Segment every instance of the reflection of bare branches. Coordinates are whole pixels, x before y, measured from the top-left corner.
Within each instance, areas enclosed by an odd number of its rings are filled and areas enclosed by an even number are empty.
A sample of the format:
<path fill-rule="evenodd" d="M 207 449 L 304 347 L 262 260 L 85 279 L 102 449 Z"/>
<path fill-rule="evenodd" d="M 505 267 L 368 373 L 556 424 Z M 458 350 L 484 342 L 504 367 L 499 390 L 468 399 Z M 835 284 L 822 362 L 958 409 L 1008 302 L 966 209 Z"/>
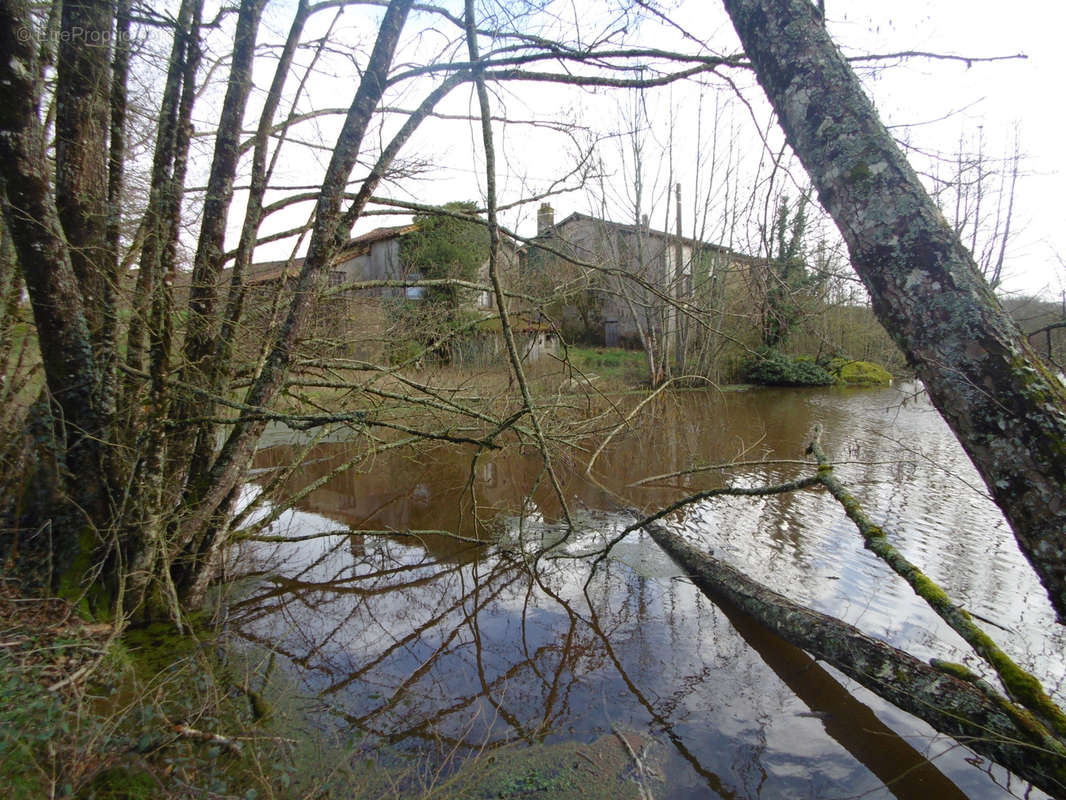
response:
<path fill-rule="evenodd" d="M 420 657 L 401 679 L 388 681 L 389 697 L 371 709 L 353 713 L 330 705 L 330 711 L 351 725 L 394 741 L 416 738 L 468 749 L 475 746 L 463 736 L 453 737 L 442 731 L 441 722 L 478 703 L 487 702 L 495 708 L 495 718 L 504 722 L 513 733 L 483 745 L 493 747 L 518 739 L 531 741 L 571 712 L 560 687 L 567 664 L 572 664 L 571 647 L 560 648 L 555 639 L 534 649 L 526 648 L 525 658 L 516 660 L 494 677 L 488 673 L 480 613 L 498 604 L 501 595 L 529 576 L 518 564 L 499 562 L 488 573 L 482 574 L 473 566 L 422 563 L 380 566 L 375 572 L 354 576 L 343 574 L 326 581 L 306 577 L 276 578 L 276 586 L 245 603 L 260 611 L 268 604 L 265 599 L 294 592 L 293 599 L 326 596 L 334 603 L 346 596 L 360 598 L 360 604 L 311 645 L 309 653 L 286 653 L 284 646 L 269 645 L 311 670 L 323 669 L 335 679 L 318 691 L 320 699 L 342 692 L 356 682 L 373 682 L 372 674 L 391 660 L 415 654 L 418 644 L 438 638 L 432 651 Z M 342 663 L 334 667 L 310 667 L 309 659 L 329 646 L 344 626 L 361 619 L 360 625 L 382 623 L 373 607 L 363 604 L 374 596 L 382 598 L 424 588 L 450 575 L 467 588 L 456 591 L 456 584 L 441 584 L 442 596 L 451 598 L 418 624 L 408 627 L 409 620 L 404 622 L 403 634 L 354 670 Z M 406 715 L 411 723 L 397 729 L 395 713 L 401 701 L 417 697 L 417 686 L 438 669 L 452 670 L 448 661 L 460 653 L 464 644 L 472 644 L 478 653 L 475 662 L 479 691 L 459 694 L 455 702 L 435 705 L 431 714 Z M 529 686 L 523 675 L 533 674 L 544 688 L 546 714 L 531 725 L 519 714 L 513 713 L 502 700 L 511 685 Z M 554 681 L 545 681 L 538 663 L 548 657 L 559 660 Z M 453 688 L 441 686 L 440 698 L 456 696 Z M 395 629 L 385 621 L 382 629 L 389 636 Z M 396 577 L 413 574 L 411 578 L 397 582 Z M 573 642 L 573 629 L 565 638 Z"/>
<path fill-rule="evenodd" d="M 595 462 L 601 453 L 619 431 L 630 423 L 634 416 L 638 414 L 644 407 L 675 381 L 688 379 L 690 375 L 683 378 L 671 378 L 665 381 L 640 401 L 603 440 L 591 456 L 585 470 L 586 475 L 590 474 Z"/>
<path fill-rule="evenodd" d="M 597 567 L 609 554 L 614 547 L 632 533 L 670 515 L 683 508 L 704 500 L 726 496 L 763 497 L 787 493 L 811 487 L 820 483 L 819 477 L 817 475 L 800 478 L 774 485 L 747 487 L 723 487 L 694 493 L 669 504 L 651 515 L 642 516 L 632 508 L 627 510 L 639 520 L 627 526 L 607 543 L 592 565 L 588 580 L 591 581 Z"/>
<path fill-rule="evenodd" d="M 346 584 L 372 578 L 381 578 L 407 572 L 421 573 L 427 566 L 433 566 L 437 562 L 428 562 L 397 567 L 366 575 L 356 575 L 329 581 L 307 581 L 279 576 L 274 576 L 272 589 L 250 597 L 234 605 L 235 610 L 245 606 L 254 607 L 269 599 L 297 592 L 326 591 L 334 595 L 375 596 L 396 591 L 423 586 L 434 582 L 440 578 L 441 574 L 424 575 L 404 583 L 385 583 L 371 587 L 354 586 Z"/>
<path fill-rule="evenodd" d="M 767 459 L 763 460 L 729 462 L 720 464 L 706 465 L 700 465 L 669 473 L 647 477 L 630 483 L 629 487 L 638 487 L 669 480 L 673 478 L 713 471 L 725 471 L 749 467 L 786 466 L 796 466 L 811 467 L 811 461 L 796 459 Z M 904 464 L 914 464 L 918 462 L 894 459 L 887 461 L 865 460 L 857 461 L 853 460 L 835 461 L 835 465 L 892 466 Z"/>
<path fill-rule="evenodd" d="M 810 462 L 805 460 L 791 459 L 767 459 L 754 461 L 740 461 L 709 465 L 699 465 L 685 469 L 663 474 L 646 477 L 628 484 L 632 487 L 638 487 L 668 480 L 679 477 L 713 471 L 723 471 L 755 466 L 755 467 L 776 466 L 786 465 L 793 466 L 810 466 Z"/>
<path fill-rule="evenodd" d="M 500 231 L 497 219 L 495 156 L 489 99 L 486 87 L 484 69 L 479 50 L 473 0 L 466 0 L 464 11 L 467 47 L 471 63 L 475 65 L 474 82 L 481 114 L 482 143 L 484 148 L 488 226 L 490 239 L 488 270 L 496 300 L 501 328 L 513 375 L 519 387 L 525 409 L 528 414 L 547 474 L 560 504 L 561 512 L 568 526 L 572 527 L 570 513 L 564 492 L 552 464 L 551 456 L 532 395 L 527 382 L 511 325 L 497 263 L 500 246 Z"/>
<path fill-rule="evenodd" d="M 573 610 L 572 606 L 540 580 L 538 575 L 537 581 L 540 588 L 566 610 L 570 617 L 580 619 L 600 641 L 608 658 L 626 687 L 641 706 L 645 708 L 651 718 L 664 732 L 681 755 L 718 795 L 728 800 L 737 797 L 736 793 L 726 787 L 718 775 L 706 769 L 684 743 L 682 738 L 674 729 L 673 723 L 656 709 L 654 705 L 635 684 L 622 664 L 614 649 L 610 638 L 600 624 L 596 610 L 596 605 L 588 593 L 587 584 L 584 595 L 589 611 L 589 617 L 585 618 Z"/>
<path fill-rule="evenodd" d="M 402 538 L 411 537 L 424 544 L 426 537 L 435 536 L 480 546 L 486 544 L 483 540 L 462 536 L 451 531 L 430 529 L 384 530 L 349 529 L 332 529 L 315 533 L 291 536 L 285 535 L 264 535 L 244 534 L 236 536 L 234 540 L 239 540 L 274 543 L 294 543 L 337 536 L 380 536 Z"/>

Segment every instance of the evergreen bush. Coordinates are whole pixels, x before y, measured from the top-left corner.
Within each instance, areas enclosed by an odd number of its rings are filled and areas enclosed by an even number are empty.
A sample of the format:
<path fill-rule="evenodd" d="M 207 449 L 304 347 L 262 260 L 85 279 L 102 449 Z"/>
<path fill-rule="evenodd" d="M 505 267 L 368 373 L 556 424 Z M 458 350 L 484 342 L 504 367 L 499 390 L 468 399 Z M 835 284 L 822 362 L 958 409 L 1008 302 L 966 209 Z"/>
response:
<path fill-rule="evenodd" d="M 747 382 L 766 386 L 815 386 L 832 385 L 837 381 L 832 374 L 809 358 L 793 358 L 776 350 L 762 347 L 745 365 L 745 378 Z"/>

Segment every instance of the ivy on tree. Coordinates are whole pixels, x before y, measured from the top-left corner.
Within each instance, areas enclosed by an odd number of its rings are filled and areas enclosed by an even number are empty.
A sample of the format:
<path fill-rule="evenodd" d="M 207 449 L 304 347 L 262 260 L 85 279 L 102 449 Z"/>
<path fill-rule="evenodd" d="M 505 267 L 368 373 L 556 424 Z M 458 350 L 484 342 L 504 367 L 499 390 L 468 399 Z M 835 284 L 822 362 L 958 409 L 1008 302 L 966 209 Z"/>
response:
<path fill-rule="evenodd" d="M 476 281 L 480 269 L 487 260 L 489 252 L 489 236 L 487 228 L 475 220 L 477 209 L 475 202 L 457 201 L 441 206 L 443 213 L 426 212 L 415 215 L 413 221 L 418 228 L 401 239 L 400 261 L 409 277 L 424 280 L 451 280 L 469 283 Z M 472 291 L 456 284 L 425 286 L 419 300 L 405 303 L 404 316 L 416 324 L 422 338 L 441 342 L 463 325 L 463 302 L 472 299 Z M 447 360 L 447 348 L 439 348 L 441 355 Z"/>
<path fill-rule="evenodd" d="M 806 226 L 805 199 L 801 198 L 794 213 L 790 215 L 788 198 L 784 196 L 777 207 L 773 236 L 773 254 L 768 266 L 765 314 L 762 333 L 763 346 L 773 349 L 784 345 L 803 312 L 802 301 L 804 292 L 812 286 L 813 278 L 807 272 L 805 261 L 804 235 Z"/>
<path fill-rule="evenodd" d="M 489 236 L 487 228 L 482 224 L 472 220 L 476 215 L 476 204 L 472 202 L 450 202 L 441 207 L 444 211 L 469 217 L 470 221 L 446 214 L 420 213 L 412 219 L 417 229 L 401 240 L 400 259 L 408 274 L 417 273 L 424 279 L 447 279 L 470 282 L 475 281 L 480 268 L 488 258 Z M 458 311 L 463 298 L 463 290 L 457 285 L 426 286 L 423 301 Z"/>

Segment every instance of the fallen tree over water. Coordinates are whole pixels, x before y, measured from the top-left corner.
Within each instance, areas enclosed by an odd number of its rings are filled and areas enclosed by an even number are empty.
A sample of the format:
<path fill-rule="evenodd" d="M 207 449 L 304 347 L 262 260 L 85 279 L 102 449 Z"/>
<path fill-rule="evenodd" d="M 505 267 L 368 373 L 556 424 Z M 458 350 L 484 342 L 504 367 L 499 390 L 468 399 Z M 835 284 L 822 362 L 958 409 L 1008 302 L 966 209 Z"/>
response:
<path fill-rule="evenodd" d="M 807 0 L 723 0 L 745 51 L 791 147 L 806 169 L 823 207 L 830 213 L 848 247 L 851 263 L 870 295 L 873 310 L 906 357 L 933 402 L 956 435 L 1012 529 L 1019 547 L 1044 585 L 1060 623 L 1066 623 L 1066 389 L 1028 345 L 983 278 L 971 254 L 937 208 L 879 115 L 844 55 L 830 37 L 817 6 Z"/>
<path fill-rule="evenodd" d="M 689 574 L 696 586 L 713 601 L 726 601 L 790 643 L 831 665 L 888 701 L 1055 796 L 1066 797 L 1066 716 L 1048 695 L 1038 679 L 1013 662 L 960 606 L 951 601 L 942 589 L 891 545 L 883 529 L 872 522 L 835 474 L 820 444 L 818 425 L 808 450 L 815 473 L 775 485 L 749 488 L 727 487 L 695 493 L 627 526 L 609 548 L 633 531 L 642 529 Z M 995 674 L 1005 693 L 966 667 L 934 659 L 926 663 L 835 618 L 797 604 L 691 544 L 659 521 L 691 503 L 724 496 L 764 497 L 817 487 L 824 487 L 837 500 L 863 537 L 865 546 L 904 579 L 921 598 L 981 656 Z"/>
<path fill-rule="evenodd" d="M 1041 723 L 986 683 L 958 666 L 938 662 L 926 663 L 905 652 L 867 635 L 843 621 L 799 605 L 693 545 L 655 521 L 644 526 L 655 542 L 688 573 L 695 584 L 713 601 L 723 598 L 792 644 L 822 660 L 901 709 L 917 717 L 1054 796 L 1066 796 L 1066 746 Z"/>

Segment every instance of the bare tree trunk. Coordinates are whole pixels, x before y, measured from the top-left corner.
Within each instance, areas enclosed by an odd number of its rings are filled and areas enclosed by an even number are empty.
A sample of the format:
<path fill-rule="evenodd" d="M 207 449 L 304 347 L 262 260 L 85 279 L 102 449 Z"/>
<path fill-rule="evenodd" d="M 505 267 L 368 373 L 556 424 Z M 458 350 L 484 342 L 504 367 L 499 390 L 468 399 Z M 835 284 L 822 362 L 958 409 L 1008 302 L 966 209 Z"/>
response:
<path fill-rule="evenodd" d="M 1066 390 L 1030 349 L 979 274 L 973 259 L 942 217 L 881 122 L 856 76 L 830 39 L 809 0 L 723 0 L 743 45 L 794 149 L 816 185 L 821 202 L 835 220 L 849 248 L 853 265 L 869 290 L 877 316 L 897 342 L 970 457 L 1010 523 L 1020 547 L 1040 577 L 1061 622 L 1066 622 Z"/>
<path fill-rule="evenodd" d="M 168 578 L 163 564 L 166 504 L 164 500 L 166 439 L 165 434 L 170 405 L 170 361 L 173 333 L 173 313 L 172 283 L 181 218 L 181 204 L 192 132 L 191 117 L 200 57 L 200 26 L 203 0 L 182 3 L 175 29 L 173 47 L 157 135 L 149 203 L 144 222 L 148 232 L 144 246 L 128 337 L 128 357 L 130 366 L 139 371 L 147 333 L 150 377 L 146 403 L 137 402 L 142 390 L 139 378 L 130 376 L 124 398 L 129 435 L 134 444 L 133 486 L 138 487 L 124 521 L 129 580 L 127 588 L 130 608 L 138 609 L 145 600 L 164 597 L 173 617 L 181 626 L 171 585 L 165 595 L 149 595 L 159 577 Z M 155 608 L 145 607 L 147 614 L 155 614 Z"/>
<path fill-rule="evenodd" d="M 261 13 L 266 0 L 241 0 L 237 19 L 231 69 L 221 118 L 216 136 L 202 215 L 202 224 L 189 288 L 188 317 L 181 373 L 185 382 L 206 389 L 210 386 L 219 322 L 216 308 L 220 295 L 220 279 L 223 267 L 225 233 L 237 170 L 245 109 L 251 89 L 256 37 Z M 205 476 L 214 444 L 211 428 L 178 428 L 168 446 L 175 454 L 167 459 L 176 469 L 172 476 L 176 485 L 183 485 L 187 480 L 196 482 Z M 202 395 L 185 395 L 175 402 L 177 419 L 212 415 L 212 404 Z"/>
<path fill-rule="evenodd" d="M 163 279 L 158 273 L 161 251 L 164 247 L 166 216 L 164 209 L 170 206 L 170 197 L 174 189 L 172 175 L 179 130 L 190 122 L 183 114 L 182 97 L 183 83 L 195 44 L 191 21 L 202 7 L 202 0 L 183 0 L 174 25 L 174 36 L 156 129 L 148 204 L 142 222 L 145 231 L 127 335 L 126 362 L 135 371 L 143 368 L 151 301 L 156 280 Z M 137 380 L 128 379 L 125 386 L 124 405 L 134 406 L 133 395 L 140 389 Z"/>
<path fill-rule="evenodd" d="M 341 225 L 344 193 L 372 116 L 384 92 L 394 52 L 413 0 L 392 0 L 387 9 L 370 59 L 345 120 L 319 193 L 309 249 L 297 280 L 288 314 L 258 375 L 246 396 L 246 404 L 255 407 L 270 405 L 281 386 L 291 362 L 293 349 L 330 264 L 348 235 Z M 172 548 L 180 568 L 175 578 L 182 596 L 193 607 L 202 599 L 223 544 L 226 527 L 218 522 L 218 514 L 226 508 L 266 423 L 261 419 L 239 421 L 234 426 L 209 472 L 199 483 L 201 493 L 181 525 Z"/>
<path fill-rule="evenodd" d="M 232 356 L 237 328 L 242 314 L 246 290 L 245 277 L 254 252 L 256 239 L 263 216 L 263 201 L 266 194 L 273 163 L 268 168 L 267 155 L 276 113 L 282 99 L 282 94 L 304 26 L 310 14 L 308 0 L 300 0 L 261 112 L 253 147 L 249 194 L 245 208 L 245 217 L 233 263 L 229 292 L 216 346 L 217 353 L 210 367 L 211 375 L 209 389 L 216 394 L 222 393 L 233 369 Z M 204 426 L 208 428 L 207 437 L 212 443 L 215 438 L 214 426 Z M 281 141 L 275 148 L 275 160 L 281 152 Z M 316 52 L 320 53 L 325 40 Z"/>
<path fill-rule="evenodd" d="M 86 312 L 94 347 L 100 350 L 103 338 L 109 335 L 104 318 L 106 305 L 113 302 L 112 290 L 102 266 L 106 261 L 108 202 L 108 132 L 110 117 L 110 59 L 107 44 L 111 39 L 110 3 L 99 0 L 68 0 L 62 6 L 62 31 L 72 36 L 82 36 L 83 40 L 70 47 L 60 47 L 57 66 L 56 112 L 56 203 L 61 223 L 70 246 L 70 259 L 86 302 Z"/>

